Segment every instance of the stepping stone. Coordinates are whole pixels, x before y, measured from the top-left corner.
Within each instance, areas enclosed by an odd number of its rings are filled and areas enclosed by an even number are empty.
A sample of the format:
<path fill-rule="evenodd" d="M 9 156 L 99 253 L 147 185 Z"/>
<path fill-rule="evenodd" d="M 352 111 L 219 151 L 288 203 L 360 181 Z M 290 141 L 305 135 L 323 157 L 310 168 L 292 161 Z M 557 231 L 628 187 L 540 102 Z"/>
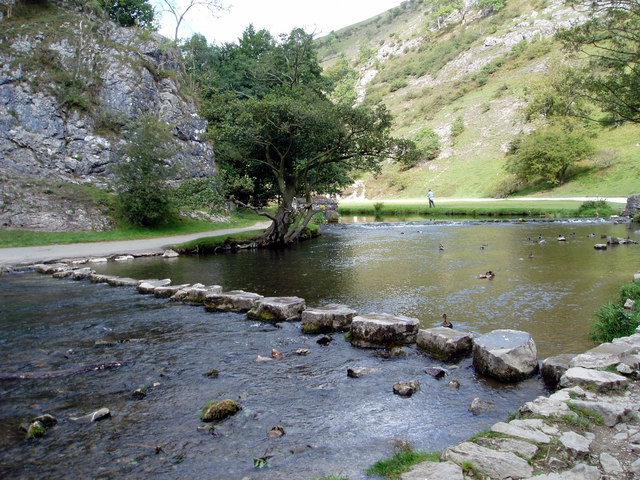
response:
<path fill-rule="evenodd" d="M 353 318 L 357 315 L 356 311 L 345 305 L 337 304 L 330 304 L 319 307 L 308 308 L 302 312 L 301 321 L 302 319 L 302 330 L 306 333 L 324 333 L 349 330 Z"/>
<path fill-rule="evenodd" d="M 148 279 L 146 280 L 140 280 L 138 284 L 138 292 L 142 294 L 153 294 L 156 288 L 171 285 L 171 279 L 164 279 L 160 280 L 154 279 Z"/>
<path fill-rule="evenodd" d="M 205 297 L 204 303 L 206 311 L 232 311 L 237 312 L 248 311 L 252 308 L 254 308 L 263 297 L 259 294 L 238 290 L 222 293 L 207 293 Z"/>
<path fill-rule="evenodd" d="M 511 382 L 523 380 L 538 370 L 537 349 L 532 337 L 526 332 L 505 329 L 503 330 L 495 330 L 474 339 L 473 354 L 473 364 L 476 370 L 481 374 L 489 376 L 505 382 Z"/>
<path fill-rule="evenodd" d="M 436 327 L 428 329 L 420 329 L 417 336 L 416 342 L 419 349 L 424 351 L 434 358 L 446 361 L 454 358 L 468 355 L 472 351 L 473 343 L 473 337 L 471 333 L 458 331 L 451 328 L 443 327 Z"/>
<path fill-rule="evenodd" d="M 415 343 L 419 327 L 419 321 L 414 318 L 403 316 L 395 316 L 383 313 L 372 313 L 366 315 L 356 316 L 352 321 L 350 329 L 351 336 L 350 340 L 352 345 L 363 348 L 386 348 L 408 344 Z"/>
<path fill-rule="evenodd" d="M 264 297 L 259 300 L 256 306 L 249 310 L 247 314 L 248 318 L 274 323 L 284 321 L 295 321 L 300 320 L 302 312 L 305 308 L 305 300 L 298 297 Z"/>

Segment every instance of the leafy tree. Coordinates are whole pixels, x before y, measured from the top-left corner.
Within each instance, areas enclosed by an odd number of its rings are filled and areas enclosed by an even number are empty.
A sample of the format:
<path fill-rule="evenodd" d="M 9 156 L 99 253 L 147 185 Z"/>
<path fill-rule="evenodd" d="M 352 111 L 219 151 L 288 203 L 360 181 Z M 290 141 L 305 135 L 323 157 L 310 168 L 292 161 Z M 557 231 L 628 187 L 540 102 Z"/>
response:
<path fill-rule="evenodd" d="M 122 160 L 114 169 L 118 211 L 121 218 L 133 224 L 148 227 L 153 227 L 165 222 L 170 216 L 172 208 L 171 192 L 166 182 L 172 171 L 164 161 L 173 155 L 174 151 L 171 147 L 172 134 L 168 126 L 150 117 L 142 117 L 132 127 L 129 132 L 125 135 L 127 142 L 121 152 Z"/>
<path fill-rule="evenodd" d="M 583 127 L 575 121 L 563 118 L 528 135 L 517 137 L 510 146 L 509 157 L 505 167 L 508 172 L 514 174 L 522 181 L 531 181 L 541 178 L 553 185 L 563 184 L 568 168 L 592 154 L 594 150 Z"/>
<path fill-rule="evenodd" d="M 107 13 L 111 19 L 120 25 L 125 27 L 129 27 L 137 25 L 143 27 L 149 27 L 153 26 L 154 16 L 154 11 L 153 7 L 148 0 L 100 0 L 100 4 Z"/>
<path fill-rule="evenodd" d="M 391 117 L 384 107 L 372 109 L 361 106 L 354 108 L 344 103 L 333 104 L 326 95 L 332 85 L 323 76 L 312 45 L 312 36 L 299 29 L 295 29 L 288 35 L 282 36 L 278 42 L 255 32 L 242 38 L 237 47 L 226 46 L 229 54 L 225 57 L 230 63 L 239 62 L 245 66 L 245 73 L 239 77 L 232 75 L 220 79 L 219 85 L 226 85 L 224 92 L 209 95 L 204 113 L 210 123 L 210 136 L 214 142 L 221 169 L 234 178 L 250 178 L 253 183 L 252 201 L 255 205 L 277 198 L 278 208 L 275 214 L 259 212 L 274 221 L 260 241 L 266 244 L 289 244 L 296 241 L 315 213 L 312 209 L 312 195 L 322 193 L 337 193 L 352 182 L 352 173 L 356 170 L 378 170 L 383 159 L 391 155 L 404 155 L 413 149 L 413 142 L 399 142 L 390 136 Z M 298 197 L 304 198 L 302 206 L 296 206 Z"/>
<path fill-rule="evenodd" d="M 609 114 L 609 121 L 627 121 L 640 123 L 640 0 L 595 0 L 586 2 L 577 0 L 570 0 L 571 4 L 589 7 L 591 16 L 587 22 L 570 30 L 561 31 L 558 35 L 568 48 L 583 55 L 587 59 L 588 67 L 574 85 L 577 91 Z"/>

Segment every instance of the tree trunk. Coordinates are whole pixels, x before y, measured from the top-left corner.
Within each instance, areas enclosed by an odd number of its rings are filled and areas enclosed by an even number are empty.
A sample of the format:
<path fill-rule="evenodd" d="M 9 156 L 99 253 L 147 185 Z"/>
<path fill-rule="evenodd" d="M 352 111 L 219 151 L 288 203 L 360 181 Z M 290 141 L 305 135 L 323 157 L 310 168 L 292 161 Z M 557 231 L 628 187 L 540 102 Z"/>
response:
<path fill-rule="evenodd" d="M 274 219 L 263 235 L 257 241 L 258 244 L 264 246 L 284 246 L 296 243 L 312 218 L 314 213 L 310 203 L 303 208 L 297 211 L 291 206 L 287 207 L 283 204 L 280 205 Z"/>

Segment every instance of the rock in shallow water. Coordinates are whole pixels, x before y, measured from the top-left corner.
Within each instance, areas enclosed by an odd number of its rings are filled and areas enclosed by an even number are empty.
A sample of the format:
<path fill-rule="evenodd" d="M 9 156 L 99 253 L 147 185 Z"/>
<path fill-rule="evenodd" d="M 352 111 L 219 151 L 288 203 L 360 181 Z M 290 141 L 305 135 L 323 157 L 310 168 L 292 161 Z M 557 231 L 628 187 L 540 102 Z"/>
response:
<path fill-rule="evenodd" d="M 504 329 L 506 330 L 496 330 L 480 336 L 474 340 L 473 353 L 473 365 L 479 373 L 507 382 L 511 382 L 523 380 L 538 370 L 537 349 L 532 337 L 526 332 Z"/>

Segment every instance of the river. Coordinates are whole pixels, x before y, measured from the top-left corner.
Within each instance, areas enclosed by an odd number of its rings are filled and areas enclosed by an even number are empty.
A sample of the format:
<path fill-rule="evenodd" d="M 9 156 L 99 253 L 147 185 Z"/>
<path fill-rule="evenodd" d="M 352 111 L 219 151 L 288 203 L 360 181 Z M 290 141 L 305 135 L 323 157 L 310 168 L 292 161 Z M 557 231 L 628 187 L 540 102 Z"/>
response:
<path fill-rule="evenodd" d="M 546 390 L 537 376 L 515 385 L 499 385 L 474 375 L 469 358 L 454 364 L 439 364 L 411 347 L 402 358 L 387 359 L 377 351 L 352 348 L 339 333 L 328 346 L 317 345 L 315 336 L 302 334 L 297 322 L 278 327 L 247 320 L 244 314 L 215 313 L 138 294 L 133 290 L 27 273 L 0 277 L 0 371 L 4 373 L 56 370 L 102 362 L 123 362 L 120 368 L 59 378 L 0 383 L 0 475 L 4 478 L 112 478 L 309 479 L 341 474 L 354 480 L 367 478 L 363 471 L 377 460 L 393 455 L 393 442 L 408 441 L 417 449 L 440 450 L 490 426 Z M 580 353 L 593 345 L 587 337 L 593 311 L 616 295 L 620 285 L 629 281 L 640 263 L 639 245 L 620 246 L 603 251 L 593 250 L 603 234 L 640 240 L 640 234 L 626 226 L 607 222 L 517 223 L 410 223 L 349 224 L 325 226 L 321 237 L 286 251 L 256 250 L 214 256 L 138 259 L 130 263 L 97 265 L 99 272 L 139 278 L 172 278 L 174 283 L 220 284 L 227 290 L 240 288 L 266 295 L 299 295 L 311 306 L 344 302 L 362 313 L 384 312 L 417 317 L 424 328 L 438 324 L 444 312 L 458 329 L 482 333 L 501 327 L 530 331 L 537 344 L 540 358 L 564 352 Z M 207 401 L 225 398 L 237 399 L 243 410 L 211 431 L 200 429 L 199 412 Z M 42 413 L 52 413 L 60 422 L 38 441 L 26 441 L 17 426 Z M 422 389 L 408 399 L 392 394 L 394 381 L 419 379 Z M 69 419 L 108 406 L 112 417 L 86 426 Z M 494 410 L 476 417 L 467 411 L 474 396 L 493 403 Z M 346 376 L 347 367 L 367 366 L 378 370 L 357 380 Z M 427 366 L 443 366 L 449 372 L 443 381 L 432 378 L 423 372 Z M 269 356 L 273 347 L 286 354 L 284 359 L 256 363 L 257 356 Z M 281 438 L 269 438 L 266 432 L 281 424 L 286 432 Z M 131 394 L 138 387 L 148 387 L 148 396 L 138 401 Z M 96 346 L 96 339 L 111 336 L 122 343 Z M 254 469 L 254 459 L 268 457 L 268 468 Z M 476 277 L 490 269 L 497 274 L 492 281 Z M 202 376 L 215 367 L 220 373 L 216 379 Z M 294 354 L 299 347 L 311 350 L 307 357 Z M 459 390 L 448 387 L 451 378 L 461 382 Z"/>

